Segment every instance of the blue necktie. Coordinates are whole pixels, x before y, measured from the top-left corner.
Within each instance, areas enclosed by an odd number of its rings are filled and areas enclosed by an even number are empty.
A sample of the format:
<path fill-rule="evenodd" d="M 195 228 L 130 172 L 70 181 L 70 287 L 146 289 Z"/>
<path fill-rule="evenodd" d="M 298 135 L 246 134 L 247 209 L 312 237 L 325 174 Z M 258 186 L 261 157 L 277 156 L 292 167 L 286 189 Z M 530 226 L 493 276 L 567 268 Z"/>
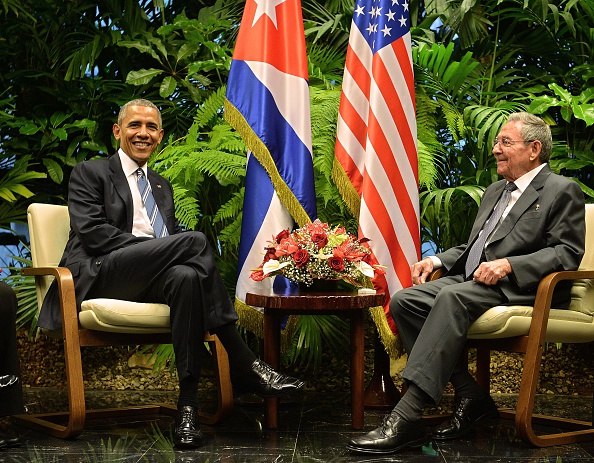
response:
<path fill-rule="evenodd" d="M 514 183 L 508 183 L 505 187 L 503 192 L 497 204 L 484 226 L 482 231 L 471 247 L 467 259 L 465 267 L 466 277 L 469 278 L 480 264 L 482 254 L 487 240 L 499 222 L 502 216 L 504 211 L 508 204 L 511 197 L 511 192 L 518 188 Z"/>
<path fill-rule="evenodd" d="M 139 168 L 136 172 L 138 185 L 142 200 L 144 204 L 152 227 L 157 238 L 168 236 L 168 231 L 161 215 L 159 211 L 155 200 L 152 193 L 150 185 L 145 176 L 143 171 Z"/>

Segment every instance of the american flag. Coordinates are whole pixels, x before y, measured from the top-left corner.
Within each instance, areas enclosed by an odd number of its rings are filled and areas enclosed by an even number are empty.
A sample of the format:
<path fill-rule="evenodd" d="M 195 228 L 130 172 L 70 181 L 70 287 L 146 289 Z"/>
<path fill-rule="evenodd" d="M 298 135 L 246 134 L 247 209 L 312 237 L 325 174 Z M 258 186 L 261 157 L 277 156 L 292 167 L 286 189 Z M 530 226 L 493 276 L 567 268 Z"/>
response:
<path fill-rule="evenodd" d="M 409 0 L 356 0 L 352 22 L 341 95 L 335 152 L 334 179 L 351 210 L 359 219 L 359 234 L 370 239 L 370 246 L 380 264 L 387 266 L 387 273 L 373 280 L 375 289 L 384 291 L 389 297 L 382 311 L 373 312 L 373 316 L 387 350 L 395 349 L 396 327 L 388 311 L 390 297 L 397 291 L 412 284 L 410 266 L 420 258 L 420 239 L 418 184 L 417 137 L 415 111 L 414 82 L 411 48 Z"/>
<path fill-rule="evenodd" d="M 248 157 L 235 305 L 242 325 L 262 337 L 262 317 L 258 310 L 245 304 L 246 292 L 265 292 L 272 289 L 272 278 L 256 281 L 250 279 L 251 271 L 262 263 L 264 248 L 283 229 L 293 229 L 295 222 L 300 226 L 317 218 L 313 170 L 308 73 L 301 5 L 299 0 L 247 0 L 234 52 L 226 94 L 225 117 L 242 136 L 250 152 Z M 291 335 L 288 331 L 283 332 L 285 340 Z M 275 281 L 275 287 L 282 282 Z"/>

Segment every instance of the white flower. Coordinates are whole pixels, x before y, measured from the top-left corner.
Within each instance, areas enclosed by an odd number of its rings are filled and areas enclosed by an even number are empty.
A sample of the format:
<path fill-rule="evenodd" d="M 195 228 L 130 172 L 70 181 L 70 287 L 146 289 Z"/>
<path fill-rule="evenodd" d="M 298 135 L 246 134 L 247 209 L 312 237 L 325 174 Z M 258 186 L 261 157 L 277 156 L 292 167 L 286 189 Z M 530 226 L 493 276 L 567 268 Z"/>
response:
<path fill-rule="evenodd" d="M 357 262 L 353 262 L 353 264 L 357 270 L 367 277 L 373 278 L 375 272 L 374 268 L 365 262 L 363 261 L 359 261 Z"/>
<path fill-rule="evenodd" d="M 264 275 L 267 275 L 271 273 L 279 270 L 291 264 L 287 261 L 282 263 L 277 260 L 273 259 L 271 259 L 263 265 L 263 271 Z"/>

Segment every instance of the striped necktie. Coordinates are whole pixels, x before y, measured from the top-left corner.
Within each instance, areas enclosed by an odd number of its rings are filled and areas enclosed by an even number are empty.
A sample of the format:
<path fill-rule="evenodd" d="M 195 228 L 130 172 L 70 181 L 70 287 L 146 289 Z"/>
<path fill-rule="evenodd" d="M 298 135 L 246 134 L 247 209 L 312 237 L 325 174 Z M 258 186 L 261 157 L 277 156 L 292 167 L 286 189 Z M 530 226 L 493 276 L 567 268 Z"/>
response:
<path fill-rule="evenodd" d="M 157 238 L 168 236 L 168 231 L 161 215 L 158 209 L 155 199 L 154 199 L 150 185 L 145 176 L 141 168 L 138 168 L 136 172 L 137 176 L 137 181 L 142 200 L 144 204 L 152 227 Z"/>
<path fill-rule="evenodd" d="M 518 188 L 514 183 L 508 183 L 505 187 L 503 192 L 496 206 L 485 224 L 481 233 L 472 245 L 468 254 L 465 269 L 466 277 L 469 278 L 480 264 L 483 251 L 487 240 L 498 224 L 502 216 L 504 211 L 508 204 L 511 197 L 511 192 Z"/>

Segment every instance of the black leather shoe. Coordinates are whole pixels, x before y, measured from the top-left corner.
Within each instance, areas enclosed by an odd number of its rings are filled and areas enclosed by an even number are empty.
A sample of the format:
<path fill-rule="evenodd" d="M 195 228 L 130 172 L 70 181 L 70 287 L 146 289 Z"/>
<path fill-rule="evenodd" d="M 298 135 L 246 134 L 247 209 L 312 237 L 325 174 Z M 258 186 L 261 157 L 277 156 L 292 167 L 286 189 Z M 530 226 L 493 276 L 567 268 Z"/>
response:
<path fill-rule="evenodd" d="M 12 437 L 0 432 L 0 449 L 2 449 L 12 447 L 17 447 L 21 445 L 22 444 L 22 440 L 18 437 Z"/>
<path fill-rule="evenodd" d="M 401 450 L 419 448 L 428 443 L 430 439 L 426 428 L 421 419 L 414 421 L 407 421 L 392 412 L 391 414 L 385 417 L 381 426 L 370 432 L 365 435 L 351 439 L 347 445 L 347 449 L 355 453 L 378 454 L 388 454 L 395 453 Z"/>
<path fill-rule="evenodd" d="M 433 429 L 432 435 L 435 440 L 448 440 L 457 438 L 465 434 L 474 428 L 476 424 L 487 421 L 497 419 L 499 415 L 498 409 L 491 397 L 488 395 L 483 398 L 478 399 L 474 398 L 461 398 L 456 401 L 452 416 L 443 423 Z"/>
<path fill-rule="evenodd" d="M 197 448 L 203 446 L 206 442 L 206 437 L 199 428 L 198 415 L 196 407 L 188 406 L 184 406 L 177 412 L 176 425 L 174 432 L 174 446 L 181 448 Z"/>
<path fill-rule="evenodd" d="M 19 381 L 19 378 L 15 375 L 0 375 L 0 388 L 11 386 Z"/>
<path fill-rule="evenodd" d="M 298 379 L 278 373 L 263 361 L 256 359 L 251 366 L 250 373 L 241 379 L 240 390 L 251 392 L 263 398 L 279 397 L 288 395 L 302 388 L 306 384 Z"/>

